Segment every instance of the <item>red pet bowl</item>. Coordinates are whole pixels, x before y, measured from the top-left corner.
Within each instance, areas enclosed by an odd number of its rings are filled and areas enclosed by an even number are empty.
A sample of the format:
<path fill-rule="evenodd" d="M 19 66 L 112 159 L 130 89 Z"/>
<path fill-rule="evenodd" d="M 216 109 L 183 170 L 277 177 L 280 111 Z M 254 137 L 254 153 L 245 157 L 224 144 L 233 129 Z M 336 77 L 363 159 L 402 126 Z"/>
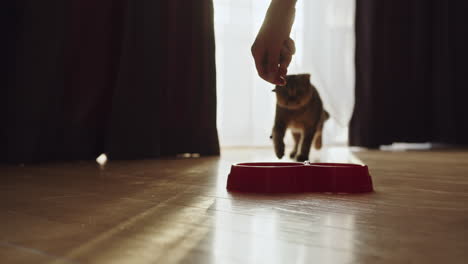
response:
<path fill-rule="evenodd" d="M 373 187 L 371 178 L 367 166 L 354 164 L 332 163 L 308 163 L 286 162 L 272 163 L 241 163 L 232 165 L 230 174 L 228 175 L 227 188 L 230 191 L 246 192 L 269 193 L 315 192 L 354 193 L 373 192 Z"/>

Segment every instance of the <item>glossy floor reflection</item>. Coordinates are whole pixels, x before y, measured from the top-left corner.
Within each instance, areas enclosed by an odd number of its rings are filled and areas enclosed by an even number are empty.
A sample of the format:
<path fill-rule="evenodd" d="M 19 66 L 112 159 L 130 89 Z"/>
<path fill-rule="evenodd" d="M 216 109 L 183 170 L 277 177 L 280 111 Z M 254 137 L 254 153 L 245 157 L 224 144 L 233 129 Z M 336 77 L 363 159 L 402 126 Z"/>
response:
<path fill-rule="evenodd" d="M 400 152 L 361 151 L 353 153 L 346 148 L 326 149 L 310 156 L 322 162 L 347 162 L 368 164 L 374 181 L 376 193 L 355 195 L 311 194 L 268 195 L 228 193 L 225 188 L 231 163 L 254 161 L 276 161 L 271 148 L 251 149 L 224 149 L 221 157 L 211 157 L 138 161 L 110 161 L 103 168 L 92 162 L 35 165 L 26 167 L 6 166 L 0 167 L 1 182 L 0 189 L 0 263 L 464 263 L 468 257 L 468 177 L 468 151 Z"/>

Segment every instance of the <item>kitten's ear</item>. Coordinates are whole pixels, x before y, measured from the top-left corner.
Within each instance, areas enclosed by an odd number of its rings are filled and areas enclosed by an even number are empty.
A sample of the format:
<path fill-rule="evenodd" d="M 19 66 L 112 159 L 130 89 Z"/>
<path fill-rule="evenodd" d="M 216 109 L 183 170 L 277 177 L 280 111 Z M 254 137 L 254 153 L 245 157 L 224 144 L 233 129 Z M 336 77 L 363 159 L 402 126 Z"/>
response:
<path fill-rule="evenodd" d="M 304 74 L 304 76 L 302 80 L 303 80 L 304 85 L 309 85 L 311 83 L 310 80 L 311 75 L 309 74 Z"/>
<path fill-rule="evenodd" d="M 273 90 L 272 88 L 272 92 L 277 92 L 277 88 L 276 86 Z"/>

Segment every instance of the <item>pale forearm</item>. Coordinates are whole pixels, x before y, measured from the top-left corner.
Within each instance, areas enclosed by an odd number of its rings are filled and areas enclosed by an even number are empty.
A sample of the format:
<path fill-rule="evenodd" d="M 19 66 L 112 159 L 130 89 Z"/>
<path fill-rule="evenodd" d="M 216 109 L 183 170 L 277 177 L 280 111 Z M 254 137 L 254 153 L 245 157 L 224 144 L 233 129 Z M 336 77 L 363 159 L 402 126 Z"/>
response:
<path fill-rule="evenodd" d="M 297 1 L 298 0 L 272 0 L 271 3 L 287 5 L 288 6 L 295 6 L 295 5 Z"/>
<path fill-rule="evenodd" d="M 264 20 L 263 26 L 268 25 L 274 25 L 278 23 L 282 23 L 284 27 L 286 25 L 290 29 L 294 21 L 296 0 L 272 0 L 269 7 Z"/>

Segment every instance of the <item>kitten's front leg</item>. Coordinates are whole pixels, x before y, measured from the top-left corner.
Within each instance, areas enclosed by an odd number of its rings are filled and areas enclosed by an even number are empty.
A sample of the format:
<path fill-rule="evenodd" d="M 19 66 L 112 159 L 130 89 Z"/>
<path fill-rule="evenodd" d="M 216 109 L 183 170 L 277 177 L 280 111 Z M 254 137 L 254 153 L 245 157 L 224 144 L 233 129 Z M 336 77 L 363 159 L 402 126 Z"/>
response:
<path fill-rule="evenodd" d="M 309 155 L 310 149 L 315 132 L 315 128 L 313 129 L 304 131 L 303 140 L 301 146 L 301 150 L 300 154 L 297 158 L 298 161 L 305 161 L 309 159 Z"/>
<path fill-rule="evenodd" d="M 278 124 L 274 126 L 273 131 L 273 141 L 276 155 L 280 160 L 284 155 L 285 149 L 285 145 L 283 140 L 285 135 L 286 127 L 286 126 L 282 124 Z"/>
<path fill-rule="evenodd" d="M 294 140 L 294 144 L 295 144 L 293 149 L 291 153 L 290 154 L 290 158 L 293 159 L 295 158 L 298 151 L 298 148 L 300 143 L 301 137 L 301 133 L 295 132 L 292 133 Z"/>

